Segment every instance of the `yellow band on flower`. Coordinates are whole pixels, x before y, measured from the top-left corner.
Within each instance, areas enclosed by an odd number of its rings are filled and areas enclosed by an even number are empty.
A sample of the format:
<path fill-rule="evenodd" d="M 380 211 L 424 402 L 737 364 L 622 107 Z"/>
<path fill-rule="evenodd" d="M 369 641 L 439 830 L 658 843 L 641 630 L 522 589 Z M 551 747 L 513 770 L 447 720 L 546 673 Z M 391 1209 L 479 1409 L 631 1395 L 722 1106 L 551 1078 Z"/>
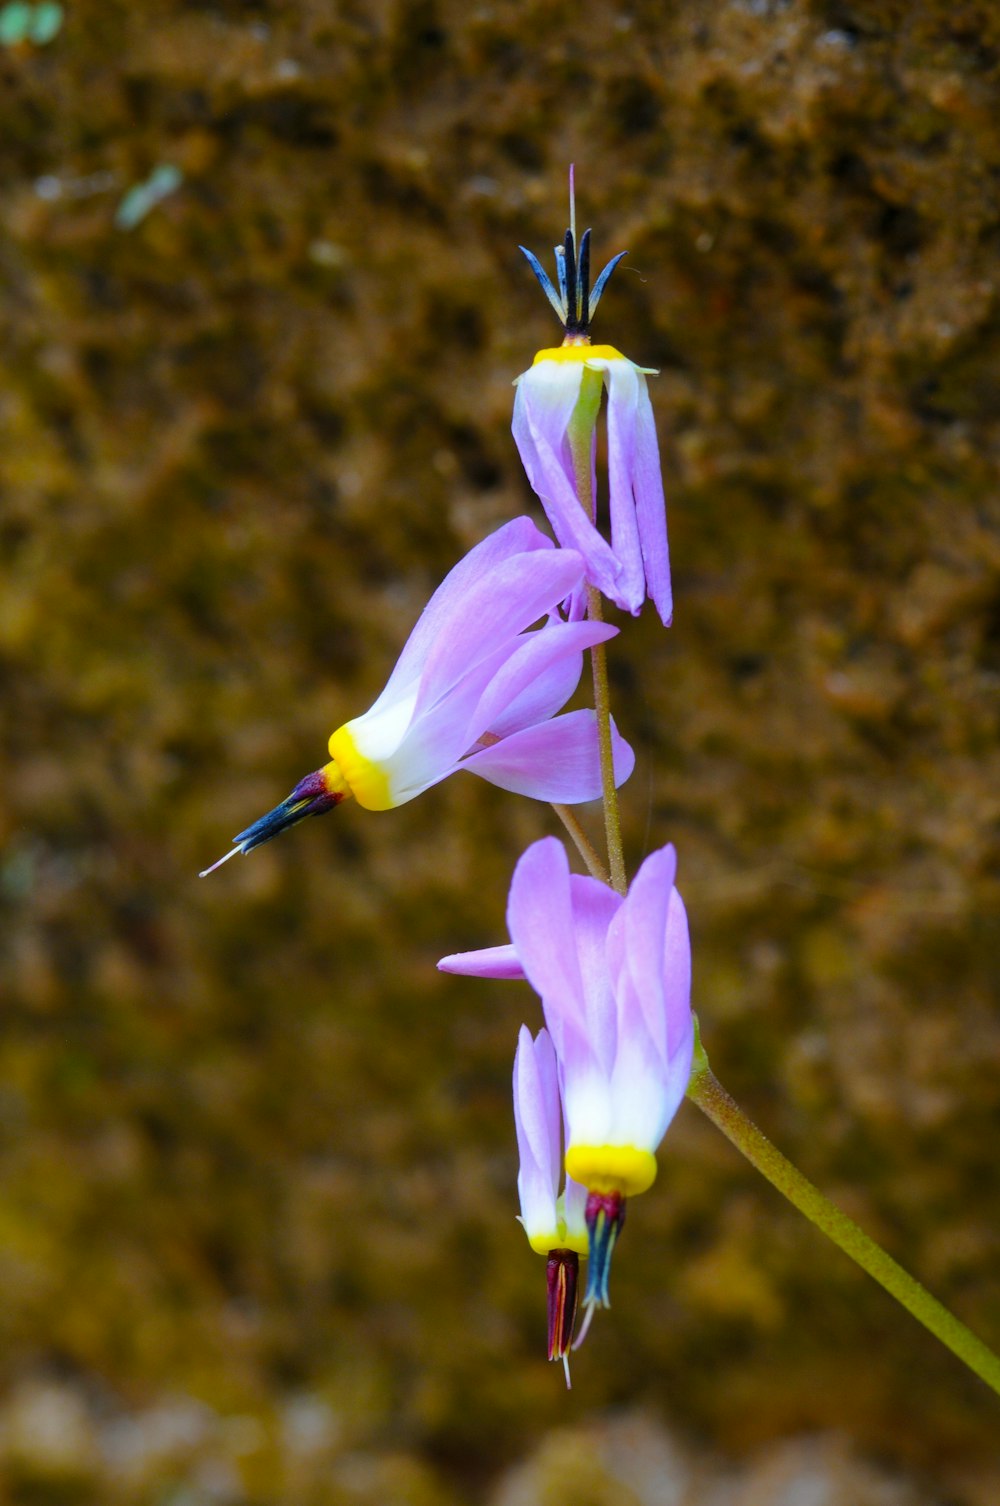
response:
<path fill-rule="evenodd" d="M 336 730 L 329 739 L 329 750 L 350 792 L 362 807 L 372 810 L 385 810 L 393 807 L 388 779 L 382 767 L 363 756 L 359 751 L 347 725 Z"/>
<path fill-rule="evenodd" d="M 592 1146 L 576 1145 L 567 1150 L 565 1160 L 567 1174 L 590 1191 L 605 1193 L 619 1192 L 626 1197 L 638 1195 L 648 1189 L 656 1179 L 657 1165 L 655 1157 L 651 1152 L 630 1146 Z"/>
<path fill-rule="evenodd" d="M 548 360 L 574 363 L 582 363 L 595 358 L 605 360 L 627 360 L 616 348 L 606 345 L 570 344 L 541 350 L 534 357 L 533 365 Z"/>
<path fill-rule="evenodd" d="M 554 1230 L 550 1233 L 537 1234 L 529 1237 L 529 1243 L 533 1251 L 544 1256 L 557 1249 L 568 1249 L 586 1257 L 588 1251 L 588 1238 L 586 1232 L 576 1235 L 563 1231 Z"/>

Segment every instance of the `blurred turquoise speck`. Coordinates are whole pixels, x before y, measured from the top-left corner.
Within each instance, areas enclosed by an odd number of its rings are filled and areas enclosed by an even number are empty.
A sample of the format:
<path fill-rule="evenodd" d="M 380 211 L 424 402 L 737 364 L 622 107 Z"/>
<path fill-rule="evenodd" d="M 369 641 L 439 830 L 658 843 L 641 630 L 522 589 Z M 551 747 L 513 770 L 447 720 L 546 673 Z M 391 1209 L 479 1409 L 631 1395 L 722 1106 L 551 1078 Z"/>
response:
<path fill-rule="evenodd" d="M 156 167 L 145 182 L 135 185 L 126 192 L 115 214 L 115 224 L 119 229 L 130 230 L 139 224 L 156 205 L 179 188 L 184 180 L 180 169 L 172 164 L 162 164 Z"/>
<path fill-rule="evenodd" d="M 26 39 L 33 19 L 33 6 L 23 3 L 12 3 L 5 6 L 0 11 L 0 44 L 7 46 L 16 45 Z"/>
<path fill-rule="evenodd" d="M 53 1 L 53 3 L 42 3 L 35 7 L 29 30 L 30 40 L 40 46 L 46 45 L 54 39 L 62 28 L 64 17 L 63 6 Z"/>

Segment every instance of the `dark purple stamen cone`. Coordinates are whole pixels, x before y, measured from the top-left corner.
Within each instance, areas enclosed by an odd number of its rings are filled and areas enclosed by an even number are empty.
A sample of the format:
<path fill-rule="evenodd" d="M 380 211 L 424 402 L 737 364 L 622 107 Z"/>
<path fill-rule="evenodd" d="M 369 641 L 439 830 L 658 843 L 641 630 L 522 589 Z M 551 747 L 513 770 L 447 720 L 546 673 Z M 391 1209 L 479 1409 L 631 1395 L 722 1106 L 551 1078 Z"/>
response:
<path fill-rule="evenodd" d="M 550 1360 L 564 1360 L 571 1348 L 577 1308 L 579 1257 L 574 1250 L 556 1249 L 549 1252 L 547 1260 L 548 1316 L 548 1356 Z"/>
<path fill-rule="evenodd" d="M 317 770 L 303 778 L 284 801 L 254 822 L 234 839 L 239 849 L 246 853 L 279 835 L 306 817 L 320 815 L 333 808 L 344 799 L 343 792 L 330 792 L 323 770 Z"/>
<path fill-rule="evenodd" d="M 585 1214 L 589 1245 L 588 1279 L 585 1300 L 588 1306 L 609 1307 L 608 1283 L 613 1252 L 625 1221 L 626 1201 L 620 1192 L 600 1193 L 591 1191 L 588 1195 Z"/>

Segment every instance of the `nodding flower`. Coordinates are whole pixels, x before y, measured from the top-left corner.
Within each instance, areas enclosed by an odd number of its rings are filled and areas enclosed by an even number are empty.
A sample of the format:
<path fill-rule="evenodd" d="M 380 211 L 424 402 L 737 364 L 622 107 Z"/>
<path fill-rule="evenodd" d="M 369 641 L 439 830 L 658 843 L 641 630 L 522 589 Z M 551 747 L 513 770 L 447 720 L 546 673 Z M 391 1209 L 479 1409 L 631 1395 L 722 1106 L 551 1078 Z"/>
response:
<path fill-rule="evenodd" d="M 557 715 L 579 683 L 584 650 L 613 636 L 618 629 L 601 623 L 565 620 L 559 608 L 579 590 L 586 566 L 578 552 L 556 548 L 526 516 L 509 522 L 472 549 L 448 575 L 426 605 L 382 693 L 368 711 L 338 728 L 329 739 L 330 762 L 300 781 L 288 798 L 237 835 L 234 848 L 205 874 L 238 852 L 247 853 L 309 816 L 322 814 L 351 796 L 366 809 L 380 811 L 399 806 L 462 768 L 503 788 L 545 801 L 574 804 L 601 796 L 598 730 L 594 712 L 585 709 Z M 619 784 L 631 774 L 635 759 L 630 746 L 614 731 L 615 775 Z"/>
<path fill-rule="evenodd" d="M 521 248 L 564 328 L 562 345 L 539 350 L 530 369 L 517 378 L 512 431 L 531 485 L 539 497 L 559 542 L 585 555 L 588 581 L 624 610 L 636 615 L 648 595 L 666 625 L 673 616 L 665 505 L 655 423 L 645 379 L 650 369 L 639 367 L 611 345 L 591 345 L 589 326 L 608 281 L 625 252 L 614 256 L 589 290 L 590 230 L 584 231 L 577 253 L 574 223 L 570 225 L 562 245 L 556 247 L 557 289 L 531 251 Z M 610 542 L 598 531 L 595 456 L 596 423 L 603 389 L 607 389 Z"/>
<path fill-rule="evenodd" d="M 541 997 L 546 1026 L 555 1050 L 566 1129 L 565 1174 L 587 1190 L 586 1217 L 590 1258 L 585 1302 L 588 1307 L 607 1306 L 611 1255 L 624 1222 L 626 1199 L 649 1189 L 657 1173 L 655 1153 L 684 1096 L 690 1075 L 694 1043 L 694 1019 L 690 1007 L 691 961 L 686 912 L 675 887 L 676 855 L 670 844 L 647 857 L 624 898 L 593 878 L 571 874 L 563 844 L 547 837 L 524 852 L 512 879 L 507 914 L 511 945 L 447 957 L 438 964 L 444 971 L 490 977 L 525 977 Z"/>
<path fill-rule="evenodd" d="M 547 1257 L 548 1358 L 563 1361 L 568 1387 L 570 1383 L 568 1357 L 572 1342 L 577 1308 L 579 1258 L 588 1252 L 588 1234 L 585 1218 L 586 1190 L 567 1176 L 562 1193 L 562 1112 L 559 1093 L 557 1060 L 550 1038 L 544 1028 L 534 1040 L 528 1027 L 521 1026 L 515 1059 L 513 1082 L 514 1115 L 520 1163 L 517 1183 L 522 1223 L 533 1250 Z"/>

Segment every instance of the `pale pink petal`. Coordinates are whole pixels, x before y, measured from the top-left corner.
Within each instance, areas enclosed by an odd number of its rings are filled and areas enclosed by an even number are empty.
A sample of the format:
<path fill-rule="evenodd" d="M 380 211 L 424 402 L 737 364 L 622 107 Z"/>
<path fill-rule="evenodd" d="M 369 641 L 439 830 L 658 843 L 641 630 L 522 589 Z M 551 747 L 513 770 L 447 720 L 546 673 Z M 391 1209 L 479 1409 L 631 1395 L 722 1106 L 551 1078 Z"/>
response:
<path fill-rule="evenodd" d="M 555 1052 L 550 1038 L 544 1028 L 534 1041 L 527 1026 L 521 1025 L 514 1069 L 514 1103 L 518 1143 L 522 1164 L 530 1158 L 545 1172 L 553 1205 L 557 1194 L 560 1169 L 561 1113 Z"/>
<path fill-rule="evenodd" d="M 665 505 L 660 458 L 654 417 L 644 376 L 639 373 L 641 386 L 636 406 L 633 478 L 637 522 L 642 552 L 647 591 L 665 625 L 671 623 L 673 607 Z"/>
<path fill-rule="evenodd" d="M 521 642 L 490 682 L 473 716 L 470 729 L 476 738 L 485 730 L 499 737 L 549 718 L 565 704 L 576 688 L 582 668 L 582 655 L 584 650 L 615 635 L 619 630 L 605 623 L 580 622 L 576 623 L 555 623 L 522 637 Z"/>
<path fill-rule="evenodd" d="M 610 1077 L 614 1065 L 618 1031 L 615 1004 L 605 960 L 608 928 L 625 902 L 610 887 L 589 876 L 573 874 L 570 881 L 575 942 L 583 988 L 580 1020 L 594 1054 L 604 1074 Z"/>
<path fill-rule="evenodd" d="M 567 1176 L 565 1180 L 564 1199 L 564 1216 L 568 1239 L 576 1243 L 582 1243 L 587 1237 L 585 1212 L 588 1195 L 588 1190 Z"/>
<path fill-rule="evenodd" d="M 518 862 L 511 883 L 507 912 L 508 927 L 516 953 L 534 990 L 541 996 L 546 1010 L 546 1020 L 558 1057 L 564 1057 L 567 1024 L 577 1020 L 583 1000 L 583 987 L 576 947 L 569 865 L 563 844 L 553 837 L 545 838 L 529 847 Z"/>
<path fill-rule="evenodd" d="M 689 1050 L 693 1032 L 693 1018 L 691 1010 L 691 948 L 686 910 L 678 892 L 673 889 L 667 919 L 663 964 L 665 981 L 664 990 L 668 1045 L 671 1060 L 681 1050 Z"/>
<path fill-rule="evenodd" d="M 499 564 L 512 556 L 536 550 L 551 550 L 554 546 L 530 518 L 523 516 L 511 520 L 472 548 L 452 569 L 433 594 L 423 610 L 402 651 L 376 707 L 384 700 L 395 700 L 403 689 L 416 680 L 437 637 L 452 615 L 456 607 L 481 580 L 488 579 Z"/>
<path fill-rule="evenodd" d="M 512 426 L 513 435 L 530 483 L 543 505 L 551 525 L 561 545 L 578 551 L 586 559 L 588 578 L 608 597 L 618 603 L 618 563 L 614 554 L 585 511 L 577 495 L 565 433 L 579 394 L 582 369 L 560 365 L 560 372 L 568 372 L 577 378 L 575 386 L 560 384 L 554 398 L 540 362 L 521 377 L 516 388 Z"/>
<path fill-rule="evenodd" d="M 536 1056 L 536 1045 L 527 1026 L 521 1026 L 513 1073 L 513 1098 L 515 1125 L 519 1156 L 518 1191 L 524 1225 L 529 1237 L 554 1233 L 558 1222 L 556 1205 L 559 1167 L 559 1101 L 555 1075 L 555 1060 L 550 1041 L 543 1031 L 539 1038 L 543 1046 Z"/>
<path fill-rule="evenodd" d="M 668 913 L 676 871 L 676 852 L 670 844 L 647 857 L 633 879 L 616 924 L 623 932 L 627 966 L 620 978 L 618 992 L 619 1025 L 623 1036 L 627 1036 L 641 1020 L 665 1067 L 668 1060 L 668 1033 L 664 968 L 665 943 Z"/>
<path fill-rule="evenodd" d="M 608 456 L 611 535 L 612 547 L 620 568 L 618 584 L 622 605 L 635 616 L 640 610 L 645 597 L 643 564 L 633 487 L 637 400 L 640 381 L 645 381 L 632 362 L 622 359 L 601 361 L 609 387 L 608 416 Z"/>
<path fill-rule="evenodd" d="M 554 803 L 573 804 L 599 798 L 601 794 L 600 761 L 597 725 L 593 711 L 583 710 L 563 714 L 549 721 L 513 734 L 495 745 L 463 759 L 460 766 L 511 792 Z M 634 752 L 613 727 L 614 762 L 616 783 L 621 784 L 628 778 L 634 766 Z"/>
<path fill-rule="evenodd" d="M 445 956 L 437 964 L 438 969 L 449 974 L 508 980 L 523 980 L 526 976 L 512 944 L 504 944 L 499 946 Z"/>
<path fill-rule="evenodd" d="M 554 549 L 513 556 L 498 563 L 487 578 L 478 580 L 461 598 L 454 600 L 445 630 L 439 632 L 421 671 L 415 717 L 429 709 L 475 666 L 540 619 L 571 592 L 583 573 L 584 561 L 572 551 Z"/>

